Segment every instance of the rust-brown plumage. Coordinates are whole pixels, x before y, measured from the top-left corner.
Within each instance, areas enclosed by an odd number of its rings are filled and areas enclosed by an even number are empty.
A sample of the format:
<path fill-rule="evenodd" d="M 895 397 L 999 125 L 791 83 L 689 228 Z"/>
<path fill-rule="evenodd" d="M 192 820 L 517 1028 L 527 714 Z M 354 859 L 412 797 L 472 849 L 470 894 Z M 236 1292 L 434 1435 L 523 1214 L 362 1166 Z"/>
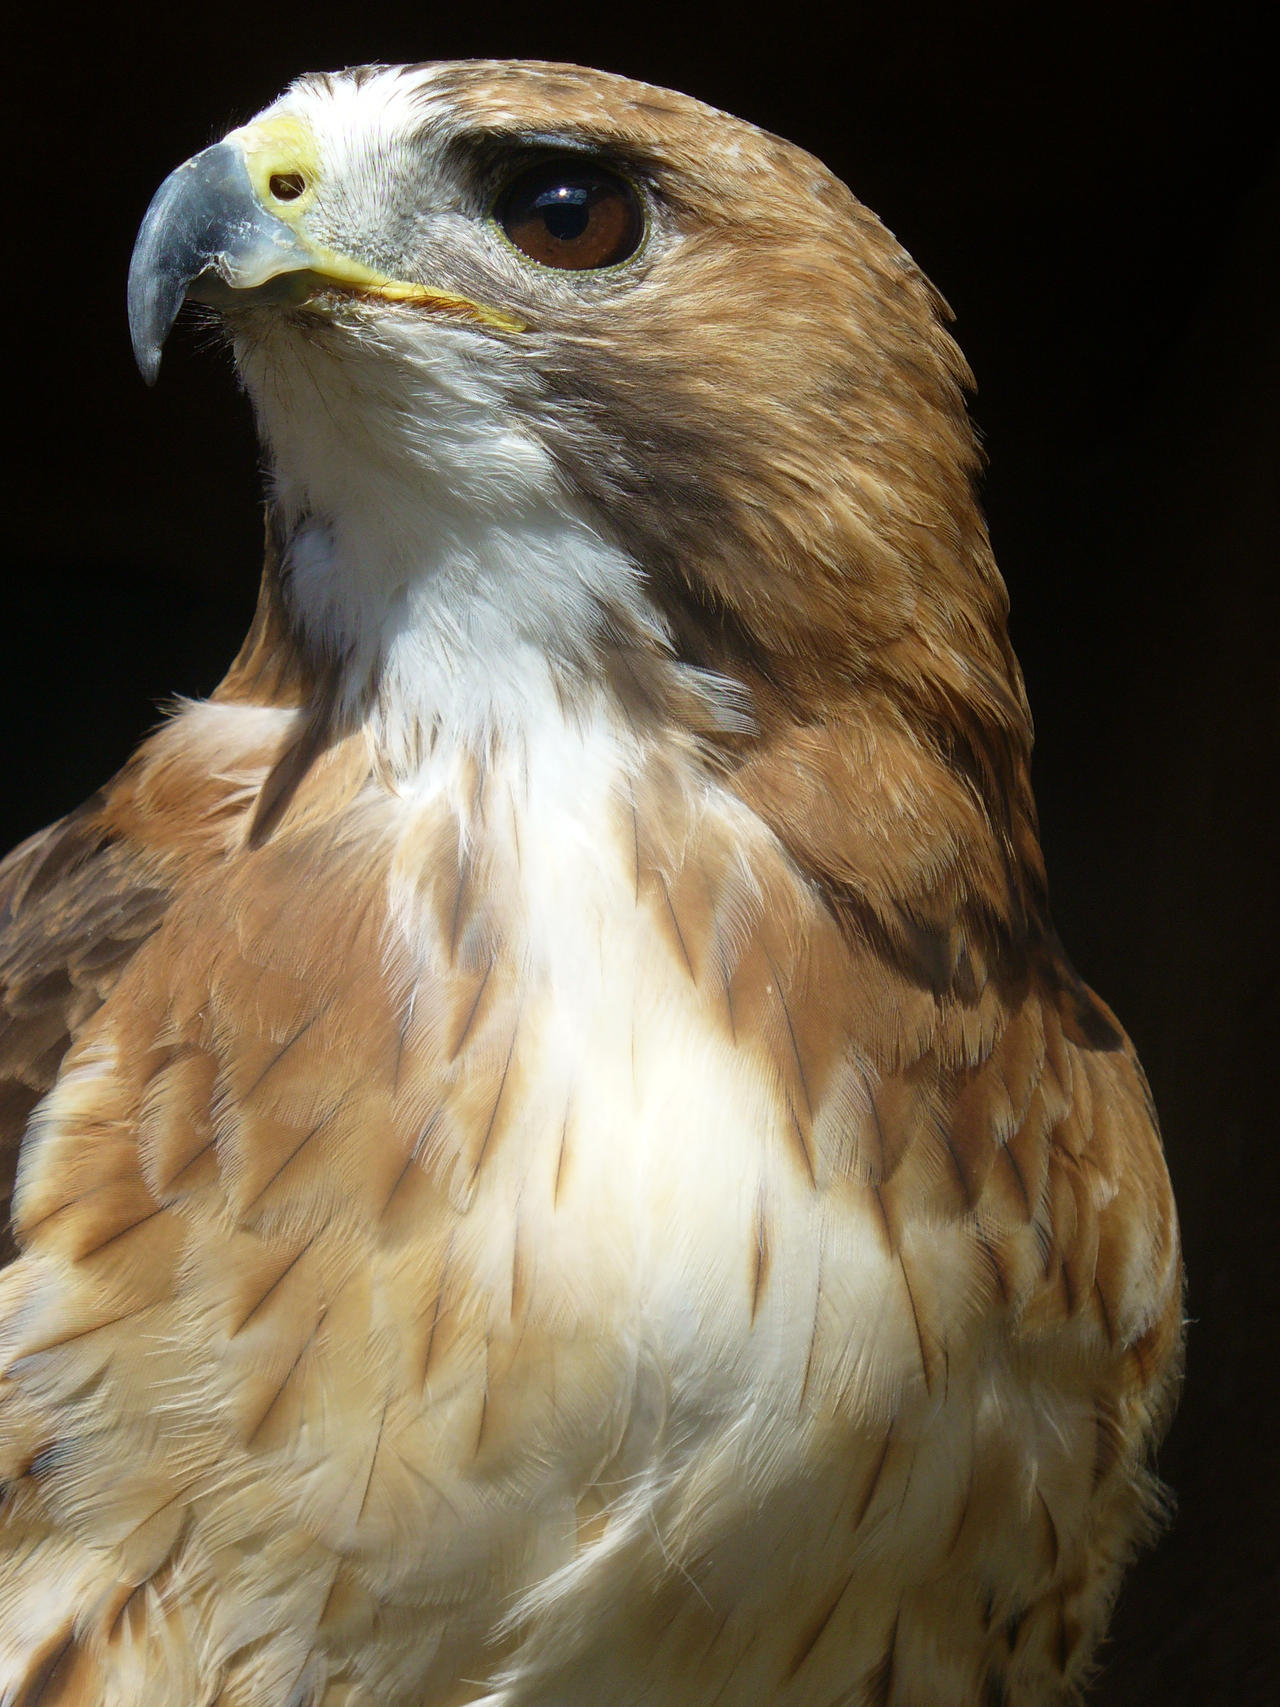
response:
<path fill-rule="evenodd" d="M 245 649 L 210 704 L 183 708 L 83 810 L 15 852 L 3 868 L 2 1156 L 18 1161 L 13 1260 L 0 1279 L 0 1698 L 19 1702 L 304 1707 L 736 1702 L 742 1707 L 1058 1707 L 1079 1698 L 1124 1565 L 1158 1508 L 1147 1459 L 1171 1403 L 1181 1333 L 1177 1225 L 1142 1070 L 1113 1015 L 1074 975 L 1050 926 L 1029 780 L 1030 722 L 973 482 L 978 463 L 939 299 L 883 228 L 808 156 L 682 97 L 571 68 L 473 64 L 310 80 L 284 100 L 322 141 L 326 175 L 370 110 L 447 174 L 480 134 L 487 153 L 557 135 L 633 172 L 652 200 L 649 246 L 585 294 L 461 249 L 445 282 L 520 324 L 496 333 L 376 300 L 226 308 L 279 476 L 259 612 Z M 569 519 L 561 545 L 637 571 L 564 629 L 516 717 L 475 730 L 405 699 L 392 639 L 371 657 L 326 643 L 305 578 L 321 468 L 292 509 L 288 362 L 342 391 L 354 466 L 412 336 L 464 354 L 452 397 L 487 363 Z M 494 660 L 519 686 L 523 650 Z"/>

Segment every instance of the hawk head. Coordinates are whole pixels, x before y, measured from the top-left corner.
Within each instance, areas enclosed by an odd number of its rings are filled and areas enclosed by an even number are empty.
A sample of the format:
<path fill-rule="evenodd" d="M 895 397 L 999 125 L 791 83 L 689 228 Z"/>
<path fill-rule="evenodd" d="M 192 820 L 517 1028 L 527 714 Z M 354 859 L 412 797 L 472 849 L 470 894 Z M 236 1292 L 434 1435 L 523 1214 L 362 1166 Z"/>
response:
<path fill-rule="evenodd" d="M 291 650 L 326 718 L 364 719 L 394 772 L 443 732 L 476 746 L 511 737 L 543 708 L 611 702 L 635 728 L 680 729 L 735 785 L 832 896 L 943 984 L 958 975 L 957 917 L 1008 943 L 1038 910 L 1039 860 L 1027 775 L 1030 723 L 1005 624 L 1005 598 L 972 489 L 979 459 L 962 400 L 967 368 L 945 329 L 943 302 L 891 234 L 821 164 L 797 148 L 691 99 L 601 73 L 555 65 L 466 62 L 304 76 L 257 118 L 170 175 L 140 231 L 130 279 L 131 330 L 144 375 L 155 377 L 162 343 L 185 297 L 213 305 L 224 319 L 267 453 L 277 568 L 269 578 L 274 644 Z"/>

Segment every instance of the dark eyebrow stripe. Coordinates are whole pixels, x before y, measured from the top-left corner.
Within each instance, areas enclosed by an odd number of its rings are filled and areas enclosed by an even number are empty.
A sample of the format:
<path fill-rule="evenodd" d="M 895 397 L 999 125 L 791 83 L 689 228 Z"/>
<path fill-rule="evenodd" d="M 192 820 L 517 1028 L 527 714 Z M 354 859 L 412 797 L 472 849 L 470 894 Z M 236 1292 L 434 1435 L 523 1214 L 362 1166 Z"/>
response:
<path fill-rule="evenodd" d="M 445 152 L 467 157 L 483 169 L 524 156 L 531 165 L 542 157 L 563 154 L 598 160 L 632 174 L 651 184 L 660 176 L 659 164 L 650 152 L 630 145 L 613 136 L 597 136 L 513 126 L 476 125 L 453 130 L 445 144 Z M 430 120 L 421 127 L 425 131 L 433 128 Z"/>

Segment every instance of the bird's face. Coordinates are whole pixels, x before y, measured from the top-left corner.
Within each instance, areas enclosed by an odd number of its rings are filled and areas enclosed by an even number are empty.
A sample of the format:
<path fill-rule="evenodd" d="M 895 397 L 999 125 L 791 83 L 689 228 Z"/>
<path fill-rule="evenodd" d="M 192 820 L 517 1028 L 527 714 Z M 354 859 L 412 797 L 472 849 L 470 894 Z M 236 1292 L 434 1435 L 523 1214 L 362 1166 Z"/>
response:
<path fill-rule="evenodd" d="M 594 73 L 528 65 L 466 65 L 370 70 L 303 79 L 256 119 L 174 172 L 158 194 L 139 238 L 130 284 L 133 331 L 143 373 L 154 379 L 164 338 L 185 296 L 216 305 L 235 335 L 242 372 L 260 405 L 272 402 L 257 360 L 269 353 L 277 391 L 283 365 L 321 347 L 384 396 L 398 366 L 461 370 L 505 400 L 507 426 L 515 418 L 546 441 L 578 440 L 587 461 L 617 471 L 625 487 L 665 485 L 693 473 L 709 498 L 715 474 L 743 461 L 733 424 L 744 410 L 785 403 L 785 374 L 832 367 L 840 348 L 814 349 L 825 272 L 842 267 L 850 278 L 853 200 L 815 161 L 739 122 L 684 98 Z M 745 385 L 731 356 L 748 352 L 752 379 Z M 627 454 L 628 440 L 641 440 L 650 466 Z"/>
<path fill-rule="evenodd" d="M 678 315 L 681 298 L 693 296 L 706 314 L 719 262 L 732 266 L 771 236 L 839 238 L 853 200 L 816 161 L 742 123 L 683 97 L 572 67 L 476 64 L 371 69 L 302 79 L 253 121 L 177 170 L 158 193 L 138 241 L 130 306 L 139 359 L 149 379 L 157 372 L 161 345 L 185 294 L 214 302 L 233 319 L 264 303 L 331 309 L 340 296 L 362 304 L 371 322 L 397 308 L 419 324 L 462 324 L 517 338 L 589 337 L 621 353 L 639 317 L 654 336 L 653 308 Z M 749 268 L 718 306 L 717 318 L 754 325 L 757 344 L 768 337 Z"/>
<path fill-rule="evenodd" d="M 552 133 L 536 74 L 427 66 L 304 78 L 262 114 L 172 174 L 156 196 L 139 237 L 131 275 L 131 321 L 143 374 L 155 378 L 163 339 L 185 297 L 216 306 L 233 336 L 240 368 L 278 463 L 291 464 L 299 433 L 313 442 L 317 414 L 341 414 L 347 450 L 377 444 L 385 457 L 405 450 L 420 475 L 434 464 L 475 502 L 484 500 L 486 452 L 498 447 L 494 501 L 518 506 L 522 482 L 510 465 L 514 440 L 526 439 L 525 462 L 536 461 L 538 415 L 570 401 L 546 375 L 556 345 L 574 334 L 599 339 L 612 305 L 637 290 L 672 234 L 640 172 L 626 168 L 564 115 Z M 524 103 L 493 98 L 507 86 Z"/>
<path fill-rule="evenodd" d="M 684 658 L 774 685 L 799 706 L 823 685 L 902 667 L 895 648 L 952 622 L 959 604 L 1003 675 L 1002 600 L 971 489 L 977 457 L 963 407 L 964 365 L 940 323 L 939 299 L 898 244 L 825 168 L 800 150 L 686 97 L 570 66 L 473 62 L 305 77 L 254 121 L 176 171 L 158 193 L 140 235 L 131 278 L 131 321 L 142 370 L 154 377 L 163 340 L 185 296 L 212 302 L 226 319 L 275 469 L 277 499 L 292 519 L 356 507 L 415 526 L 402 494 L 428 492 L 435 527 L 546 506 L 573 509 L 640 582 L 652 621 Z"/>

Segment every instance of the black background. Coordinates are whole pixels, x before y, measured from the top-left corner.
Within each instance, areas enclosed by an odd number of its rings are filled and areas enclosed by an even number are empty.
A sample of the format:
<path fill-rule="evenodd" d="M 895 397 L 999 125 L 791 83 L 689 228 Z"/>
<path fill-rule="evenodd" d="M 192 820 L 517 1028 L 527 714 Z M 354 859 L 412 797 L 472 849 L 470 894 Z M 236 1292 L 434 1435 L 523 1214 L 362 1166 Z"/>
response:
<path fill-rule="evenodd" d="M 178 334 L 155 393 L 132 370 L 122 299 L 131 238 L 152 191 L 170 167 L 251 114 L 301 69 L 461 55 L 525 55 L 587 62 L 683 89 L 786 135 L 825 158 L 902 238 L 957 310 L 957 333 L 979 377 L 975 412 L 991 458 L 986 500 L 1038 727 L 1036 779 L 1057 922 L 1081 971 L 1115 1005 L 1136 1039 L 1157 1094 L 1184 1222 L 1192 1325 L 1185 1401 L 1161 1461 L 1181 1500 L 1178 1522 L 1123 1593 L 1097 1701 L 1107 1707 L 1254 1707 L 1280 1699 L 1277 1396 L 1280 1015 L 1276 998 L 1277 581 L 1276 78 L 1259 6 L 846 4 L 842 9 L 508 4 L 458 8 L 290 1 L 275 5 L 135 6 L 94 15 L 30 8 L 8 58 L 6 413 L 16 428 L 0 610 L 7 844 L 72 806 L 122 761 L 168 695 L 208 691 L 232 653 L 251 611 L 260 545 L 255 440 L 224 355 Z"/>

